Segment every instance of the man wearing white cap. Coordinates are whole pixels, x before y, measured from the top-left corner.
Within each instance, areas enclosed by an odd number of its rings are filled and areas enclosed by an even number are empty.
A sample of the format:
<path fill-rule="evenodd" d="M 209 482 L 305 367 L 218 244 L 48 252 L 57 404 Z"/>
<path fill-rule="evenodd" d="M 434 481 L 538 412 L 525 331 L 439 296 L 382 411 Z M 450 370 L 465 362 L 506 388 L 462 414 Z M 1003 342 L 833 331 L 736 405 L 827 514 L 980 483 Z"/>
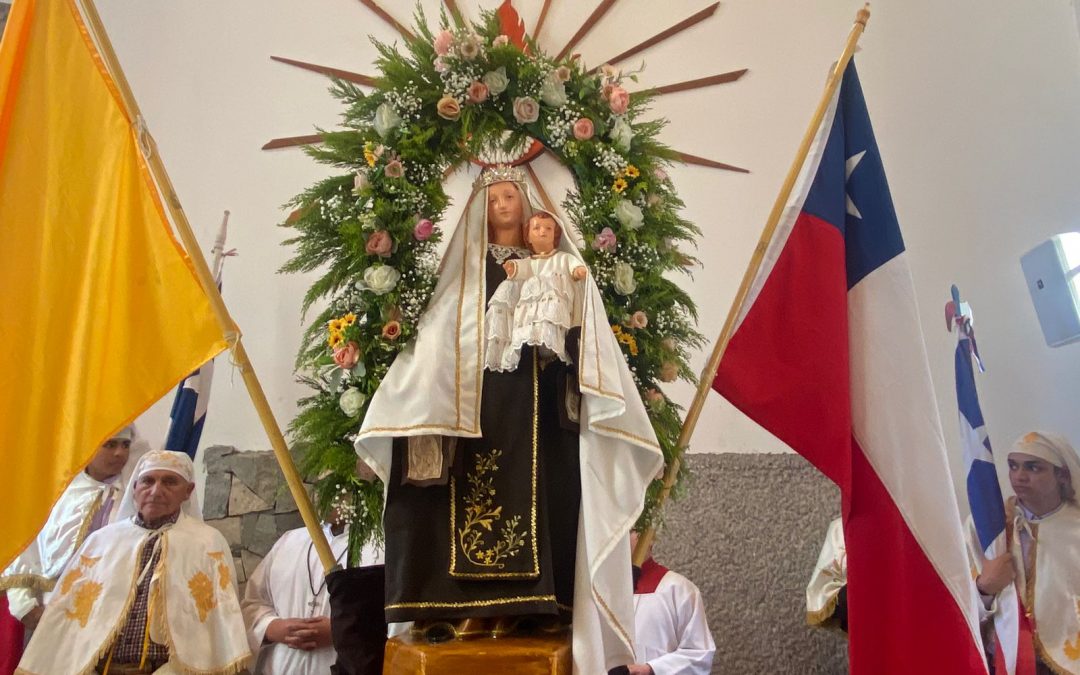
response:
<path fill-rule="evenodd" d="M 55 504 L 45 525 L 36 538 L 11 564 L 0 577 L 0 590 L 7 589 L 10 613 L 32 631 L 43 612 L 44 593 L 52 590 L 63 569 L 88 535 L 112 522 L 118 510 L 123 487 L 121 475 L 128 461 L 135 437 L 134 427 L 129 425 L 119 430 L 101 445 L 85 469 L 75 476 Z"/>
<path fill-rule="evenodd" d="M 975 581 L 981 592 L 989 596 L 997 594 L 1015 580 L 1021 603 L 1030 621 L 1037 673 L 1080 673 L 1080 508 L 1075 497 L 1080 486 L 1080 457 L 1063 436 L 1035 430 L 1017 440 L 1008 456 L 1009 477 L 1015 496 L 1007 499 L 1006 508 L 1010 557 L 988 562 Z"/>
<path fill-rule="evenodd" d="M 152 450 L 139 460 L 120 506 L 117 522 L 90 535 L 74 556 L 59 581 L 16 673 L 43 675 L 99 672 L 113 675 L 193 673 L 231 675 L 248 667 L 251 658 L 236 592 L 234 566 L 228 543 L 216 529 L 204 524 L 194 494 L 194 467 L 186 453 Z"/>

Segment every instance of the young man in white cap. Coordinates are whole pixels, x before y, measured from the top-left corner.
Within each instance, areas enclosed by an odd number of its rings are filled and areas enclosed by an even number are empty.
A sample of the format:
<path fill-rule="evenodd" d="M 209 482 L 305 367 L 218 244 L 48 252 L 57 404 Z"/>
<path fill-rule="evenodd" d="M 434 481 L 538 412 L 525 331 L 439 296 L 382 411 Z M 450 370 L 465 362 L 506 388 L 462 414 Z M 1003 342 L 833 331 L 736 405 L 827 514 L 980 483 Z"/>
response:
<path fill-rule="evenodd" d="M 985 563 L 975 582 L 985 599 L 995 596 L 1015 580 L 1022 607 L 1030 622 L 1037 673 L 1061 673 L 1080 674 L 1080 510 L 1076 496 L 1080 486 L 1080 457 L 1063 436 L 1034 430 L 1017 440 L 1008 456 L 1009 478 L 1015 495 L 1006 501 L 1009 553 Z"/>
<path fill-rule="evenodd" d="M 217 530 L 203 523 L 194 493 L 194 466 L 186 453 L 153 450 L 140 458 L 121 503 L 117 521 L 88 537 L 61 577 L 16 672 L 39 675 L 102 672 L 118 675 L 153 673 L 165 674 L 195 672 L 205 675 L 233 675 L 250 665 L 250 655 L 236 591 L 233 559 L 227 542 Z"/>
<path fill-rule="evenodd" d="M 37 537 L 11 564 L 0 578 L 0 590 L 7 589 L 10 612 L 30 630 L 36 626 L 43 610 L 44 594 L 52 590 L 63 569 L 88 535 L 112 522 L 118 510 L 123 488 L 121 475 L 128 461 L 135 436 L 134 426 L 128 425 L 116 432 L 101 445 L 85 469 L 74 477 L 54 506 L 45 525 Z"/>

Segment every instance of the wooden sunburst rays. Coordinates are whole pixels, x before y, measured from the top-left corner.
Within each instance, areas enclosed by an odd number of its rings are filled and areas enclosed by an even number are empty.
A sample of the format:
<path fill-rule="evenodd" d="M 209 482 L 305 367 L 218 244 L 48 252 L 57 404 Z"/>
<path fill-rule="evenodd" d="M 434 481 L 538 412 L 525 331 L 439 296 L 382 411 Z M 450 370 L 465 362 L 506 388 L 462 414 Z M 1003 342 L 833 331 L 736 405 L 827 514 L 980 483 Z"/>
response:
<path fill-rule="evenodd" d="M 720 3 L 714 3 L 611 58 L 606 63 L 617 63 L 670 39 L 687 29 L 712 17 Z M 706 77 L 683 81 L 646 90 L 651 95 L 664 95 L 735 82 L 745 75 L 747 68 Z M 272 59 L 289 65 L 364 86 L 374 86 L 374 77 L 350 71 L 279 56 L 271 56 Z M 598 24 L 618 0 L 602 0 L 557 55 L 556 60 L 562 59 Z M 275 138 L 262 145 L 263 151 L 321 143 L 321 137 L 315 134 Z M 357 0 L 407 40 L 414 40 L 415 36 L 374 0 Z M 743 173 L 748 173 L 748 169 L 682 152 L 676 150 L 679 160 L 684 163 Z M 533 35 L 533 39 L 538 39 L 553 0 L 544 1 Z M 464 19 L 455 0 L 442 0 L 457 26 L 463 25 Z"/>

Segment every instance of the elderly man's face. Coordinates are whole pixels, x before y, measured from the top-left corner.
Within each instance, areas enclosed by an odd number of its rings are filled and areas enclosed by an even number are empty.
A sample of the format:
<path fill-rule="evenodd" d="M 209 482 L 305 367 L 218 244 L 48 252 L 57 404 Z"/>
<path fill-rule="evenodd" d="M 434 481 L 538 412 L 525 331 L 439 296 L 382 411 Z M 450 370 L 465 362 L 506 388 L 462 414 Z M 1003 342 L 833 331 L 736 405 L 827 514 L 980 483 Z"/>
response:
<path fill-rule="evenodd" d="M 195 483 L 190 483 L 173 471 L 159 469 L 145 472 L 138 478 L 134 491 L 134 499 L 140 515 L 144 521 L 151 522 L 178 514 L 182 504 L 191 496 Z"/>
<path fill-rule="evenodd" d="M 1041 515 L 1057 507 L 1062 502 L 1060 473 L 1051 463 L 1027 453 L 1014 452 L 1008 455 L 1009 477 L 1011 485 L 1019 500 L 1028 508 L 1037 514 Z"/>

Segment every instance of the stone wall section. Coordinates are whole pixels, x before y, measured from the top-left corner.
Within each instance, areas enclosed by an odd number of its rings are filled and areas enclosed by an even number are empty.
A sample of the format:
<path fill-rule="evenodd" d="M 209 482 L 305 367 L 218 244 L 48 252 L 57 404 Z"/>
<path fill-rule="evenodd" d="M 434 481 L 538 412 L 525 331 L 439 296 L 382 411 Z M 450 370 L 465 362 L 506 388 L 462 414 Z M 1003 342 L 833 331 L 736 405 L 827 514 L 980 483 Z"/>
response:
<path fill-rule="evenodd" d="M 247 578 L 281 535 L 288 530 L 304 526 L 303 522 L 272 451 L 241 451 L 229 446 L 215 446 L 204 449 L 206 479 L 203 496 L 203 513 L 205 521 L 223 534 L 230 545 L 242 594 Z"/>

